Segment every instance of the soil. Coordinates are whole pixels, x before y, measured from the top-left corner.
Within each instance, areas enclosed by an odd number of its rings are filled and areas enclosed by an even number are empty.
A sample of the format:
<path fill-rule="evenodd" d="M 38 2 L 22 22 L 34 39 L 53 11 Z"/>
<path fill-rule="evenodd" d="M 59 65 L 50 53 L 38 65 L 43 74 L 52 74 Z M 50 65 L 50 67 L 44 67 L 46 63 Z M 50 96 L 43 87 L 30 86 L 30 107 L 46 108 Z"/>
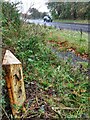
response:
<path fill-rule="evenodd" d="M 33 82 L 25 82 L 26 98 L 26 102 L 25 100 L 24 106 L 26 110 L 24 111 L 26 111 L 25 114 L 22 110 L 20 113 L 20 120 L 24 119 L 28 120 L 26 119 L 35 120 L 51 120 L 57 118 L 56 115 L 55 111 L 52 108 L 48 103 L 48 99 L 54 95 L 55 93 L 53 89 L 54 88 L 50 88 L 46 90 L 45 90 L 41 88 L 40 87 L 40 86 L 37 81 L 33 80 Z M 8 114 L 8 118 L 9 116 L 10 120 L 12 119 L 11 116 L 13 116 L 11 112 L 10 101 L 9 103 L 9 100 L 7 105 L 9 105 L 5 107 L 6 114 L 7 112 Z M 8 120 L 8 119 L 4 111 L 2 111 L 3 117 L 2 115 L 2 120 Z M 9 93 L 7 91 L 3 91 L 3 94 Z M 4 90 L 8 90 L 6 89 L 8 88 L 4 89 Z M 5 97 L 8 98 L 8 94 L 7 97 Z M 7 102 L 7 100 L 6 98 L 6 102 Z M 57 115 L 58 117 L 58 114 Z"/>

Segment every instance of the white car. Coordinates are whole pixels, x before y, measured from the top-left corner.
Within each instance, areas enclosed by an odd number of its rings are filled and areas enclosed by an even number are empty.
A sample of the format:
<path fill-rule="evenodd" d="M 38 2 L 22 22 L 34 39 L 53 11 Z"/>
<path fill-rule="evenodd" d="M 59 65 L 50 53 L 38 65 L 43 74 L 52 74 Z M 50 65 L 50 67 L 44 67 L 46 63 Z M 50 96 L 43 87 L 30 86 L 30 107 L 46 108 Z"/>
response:
<path fill-rule="evenodd" d="M 52 20 L 50 16 L 44 16 L 43 20 L 45 21 L 43 22 L 52 22 Z"/>

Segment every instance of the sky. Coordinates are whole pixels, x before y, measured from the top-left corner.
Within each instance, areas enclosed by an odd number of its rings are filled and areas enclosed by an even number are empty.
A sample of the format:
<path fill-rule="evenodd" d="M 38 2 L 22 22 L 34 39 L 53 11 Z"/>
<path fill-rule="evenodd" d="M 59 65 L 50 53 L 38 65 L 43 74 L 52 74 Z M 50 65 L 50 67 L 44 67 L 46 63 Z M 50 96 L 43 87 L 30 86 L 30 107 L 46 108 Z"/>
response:
<path fill-rule="evenodd" d="M 49 10 L 48 10 L 46 5 L 44 4 L 49 0 L 6 0 L 4 1 L 16 2 L 20 2 L 21 1 L 23 3 L 21 8 L 20 6 L 21 11 L 24 13 L 26 13 L 28 10 L 30 6 L 31 8 L 31 6 L 37 9 L 41 12 L 49 12 Z"/>

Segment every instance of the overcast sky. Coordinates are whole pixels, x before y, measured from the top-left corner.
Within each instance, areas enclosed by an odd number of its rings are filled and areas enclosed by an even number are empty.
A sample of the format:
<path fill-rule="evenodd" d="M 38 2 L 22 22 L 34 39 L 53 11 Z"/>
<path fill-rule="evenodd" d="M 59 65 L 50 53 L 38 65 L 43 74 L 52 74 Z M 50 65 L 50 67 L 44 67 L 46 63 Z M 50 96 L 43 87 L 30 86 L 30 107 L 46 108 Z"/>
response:
<path fill-rule="evenodd" d="M 23 3 L 21 9 L 22 12 L 25 13 L 29 9 L 29 7 L 33 5 L 33 7 L 34 7 L 39 10 L 40 12 L 49 12 L 49 10 L 47 9 L 47 6 L 45 4 L 48 0 L 6 0 L 6 1 L 10 1 L 10 2 L 18 2 L 18 1 L 21 1 Z M 33 5 L 34 4 L 34 5 Z"/>

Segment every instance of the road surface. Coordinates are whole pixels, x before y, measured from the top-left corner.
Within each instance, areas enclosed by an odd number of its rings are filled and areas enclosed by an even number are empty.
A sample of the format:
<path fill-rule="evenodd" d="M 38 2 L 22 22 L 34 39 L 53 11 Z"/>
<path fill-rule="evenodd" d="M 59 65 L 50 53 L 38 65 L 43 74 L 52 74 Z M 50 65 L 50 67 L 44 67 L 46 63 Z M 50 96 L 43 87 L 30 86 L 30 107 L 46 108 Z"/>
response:
<path fill-rule="evenodd" d="M 28 23 L 33 23 L 43 25 L 50 26 L 60 29 L 68 29 L 73 30 L 86 32 L 90 32 L 90 24 L 86 24 L 72 23 L 68 23 L 54 22 L 44 22 L 44 21 L 40 19 L 41 20 L 27 20 Z"/>

